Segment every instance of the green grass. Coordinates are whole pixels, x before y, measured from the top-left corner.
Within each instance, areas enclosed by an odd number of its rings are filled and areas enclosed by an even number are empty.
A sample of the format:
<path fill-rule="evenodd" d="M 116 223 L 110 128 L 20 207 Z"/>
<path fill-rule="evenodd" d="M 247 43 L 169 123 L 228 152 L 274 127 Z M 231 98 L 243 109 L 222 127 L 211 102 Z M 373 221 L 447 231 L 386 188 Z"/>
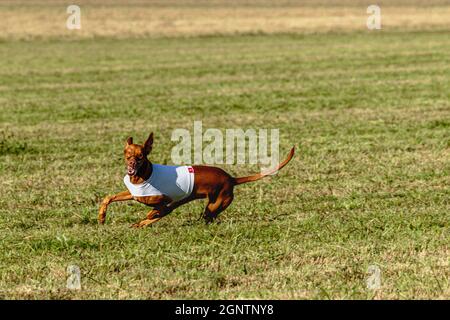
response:
<path fill-rule="evenodd" d="M 369 32 L 346 34 L 208 37 L 177 39 L 3 41 L 0 45 L 0 288 L 0 298 L 369 298 L 449 298 L 450 126 L 450 40 L 447 32 Z M 105 226 L 97 226 L 97 208 L 103 196 L 124 190 L 122 148 L 128 134 L 140 142 L 152 131 L 156 132 L 152 160 L 157 163 L 170 163 L 171 133 L 176 127 L 192 130 L 193 120 L 203 120 L 203 128 L 280 128 L 280 147 L 283 158 L 293 143 L 298 147 L 294 160 L 275 177 L 238 187 L 234 203 L 220 216 L 219 223 L 207 226 L 199 219 L 204 203 L 197 202 L 184 206 L 148 229 L 132 230 L 129 225 L 143 218 L 149 209 L 135 202 L 111 204 Z M 68 264 L 81 266 L 83 290 L 75 292 L 65 289 Z M 374 263 L 382 270 L 382 286 L 377 292 L 366 289 L 367 268 Z M 250 165 L 221 166 L 234 175 L 244 175 L 258 169 Z"/>

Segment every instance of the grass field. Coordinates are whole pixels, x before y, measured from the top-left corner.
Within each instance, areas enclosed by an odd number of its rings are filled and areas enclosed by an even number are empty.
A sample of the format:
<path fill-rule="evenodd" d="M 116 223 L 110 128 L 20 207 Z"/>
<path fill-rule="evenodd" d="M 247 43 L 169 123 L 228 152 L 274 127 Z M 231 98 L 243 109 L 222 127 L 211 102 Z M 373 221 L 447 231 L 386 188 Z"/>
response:
<path fill-rule="evenodd" d="M 21 39 L 3 39 L 0 43 L 0 289 L 0 299 L 30 298 L 90 298 L 137 299 L 198 298 L 351 299 L 449 298 L 450 138 L 450 30 L 439 29 L 328 32 L 309 34 L 237 35 L 176 38 L 129 37 Z M 148 208 L 133 202 L 112 204 L 105 226 L 97 226 L 97 208 L 103 196 L 124 190 L 122 148 L 128 134 L 142 142 L 151 130 L 156 133 L 152 160 L 157 163 L 170 163 L 172 129 L 183 128 L 191 130 L 194 120 L 203 120 L 203 128 L 280 128 L 280 149 L 283 158 L 293 144 L 297 146 L 297 156 L 276 176 L 237 188 L 235 201 L 216 223 L 207 226 L 199 219 L 204 204 L 199 201 L 182 207 L 150 228 L 135 231 L 128 226 L 144 217 Z M 67 266 L 72 264 L 80 266 L 83 290 L 66 290 Z M 381 267 L 382 287 L 375 291 L 366 289 L 367 269 L 371 264 Z M 236 177 L 259 170 L 252 165 L 222 165 Z"/>
<path fill-rule="evenodd" d="M 0 39 L 85 38 L 111 37 L 125 39 L 139 37 L 183 36 L 188 37 L 203 35 L 232 35 L 246 33 L 263 34 L 294 33 L 312 33 L 366 31 L 367 7 L 374 2 L 370 0 L 146 0 L 79 0 L 75 2 L 80 6 L 82 28 L 76 31 L 65 29 L 65 23 L 68 16 L 66 12 L 67 0 L 0 0 Z M 383 27 L 390 30 L 450 30 L 450 0 L 379 0 L 375 2 L 381 7 Z"/>

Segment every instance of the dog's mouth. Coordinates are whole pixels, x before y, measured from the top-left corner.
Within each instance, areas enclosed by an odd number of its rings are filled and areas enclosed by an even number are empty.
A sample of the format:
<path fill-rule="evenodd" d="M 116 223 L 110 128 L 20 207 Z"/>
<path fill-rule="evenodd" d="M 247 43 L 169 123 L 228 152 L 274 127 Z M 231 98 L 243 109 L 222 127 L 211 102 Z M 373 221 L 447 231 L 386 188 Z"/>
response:
<path fill-rule="evenodd" d="M 129 166 L 127 166 L 127 174 L 130 176 L 134 176 L 136 173 L 136 168 Z"/>

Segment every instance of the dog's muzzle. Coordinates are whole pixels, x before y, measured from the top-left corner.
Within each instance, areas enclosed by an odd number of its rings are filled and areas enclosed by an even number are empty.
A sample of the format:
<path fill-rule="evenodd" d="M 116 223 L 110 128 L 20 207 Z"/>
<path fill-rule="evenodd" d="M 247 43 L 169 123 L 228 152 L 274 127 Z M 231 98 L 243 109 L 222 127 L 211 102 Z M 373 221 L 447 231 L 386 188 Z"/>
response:
<path fill-rule="evenodd" d="M 129 176 L 133 176 L 137 173 L 139 165 L 139 163 L 137 162 L 132 162 L 127 164 L 127 173 Z"/>

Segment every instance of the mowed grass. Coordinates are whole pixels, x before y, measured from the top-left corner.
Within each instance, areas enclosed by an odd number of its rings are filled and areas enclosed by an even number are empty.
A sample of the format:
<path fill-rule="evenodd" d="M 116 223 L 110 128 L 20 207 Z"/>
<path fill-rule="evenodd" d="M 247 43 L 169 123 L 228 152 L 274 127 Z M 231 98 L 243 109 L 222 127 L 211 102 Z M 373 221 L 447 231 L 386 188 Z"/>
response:
<path fill-rule="evenodd" d="M 353 298 L 449 298 L 450 126 L 450 39 L 447 32 L 393 32 L 383 31 L 342 34 L 212 37 L 165 39 L 104 39 L 65 41 L 3 41 L 0 45 L 0 265 L 0 298 L 111 298 L 115 299 L 220 298 Z M 111 204 L 105 226 L 97 226 L 97 210 L 102 197 L 124 190 L 122 148 L 128 134 L 142 142 L 151 130 L 156 133 L 151 161 L 171 164 L 171 132 L 177 128 L 191 129 L 195 120 L 203 121 L 203 128 L 279 128 L 281 157 L 285 156 L 292 145 L 297 145 L 297 155 L 276 177 L 237 187 L 235 201 L 220 217 L 218 222 L 207 226 L 199 219 L 205 203 L 197 202 L 182 207 L 150 228 L 137 230 L 128 227 L 144 217 L 148 208 L 133 202 Z M 66 290 L 67 265 L 80 266 L 83 290 Z M 381 267 L 382 287 L 374 291 L 366 288 L 367 270 L 371 264 Z M 225 165 L 221 166 L 237 177 L 257 171 L 256 165 Z"/>
<path fill-rule="evenodd" d="M 64 26 L 69 15 L 66 11 L 68 4 L 66 0 L 0 0 L 0 39 L 10 39 L 87 38 L 110 37 L 118 38 L 191 36 L 248 34 L 313 33 L 367 31 L 366 23 L 369 16 L 367 9 L 373 2 L 366 0 L 199 0 L 79 0 L 75 3 L 80 7 L 81 30 L 69 30 Z M 379 0 L 375 3 L 381 8 L 382 29 L 407 31 L 428 30 L 450 30 L 450 0 Z"/>

